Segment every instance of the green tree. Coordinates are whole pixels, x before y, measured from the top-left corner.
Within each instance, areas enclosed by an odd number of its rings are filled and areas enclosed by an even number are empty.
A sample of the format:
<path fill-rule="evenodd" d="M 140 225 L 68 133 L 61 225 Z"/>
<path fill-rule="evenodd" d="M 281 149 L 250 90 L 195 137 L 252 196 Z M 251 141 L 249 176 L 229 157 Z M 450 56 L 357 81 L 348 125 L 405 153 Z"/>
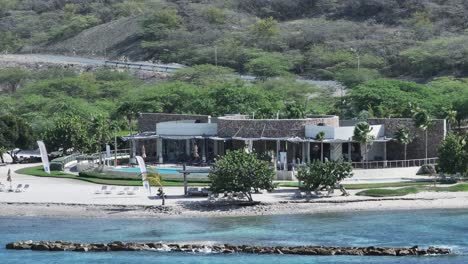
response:
<path fill-rule="evenodd" d="M 291 102 L 286 104 L 285 109 L 286 114 L 286 118 L 291 119 L 300 119 L 305 118 L 306 115 L 305 112 L 306 111 L 304 106 L 295 102 Z"/>
<path fill-rule="evenodd" d="M 196 85 L 205 86 L 214 83 L 218 83 L 233 79 L 235 77 L 234 72 L 232 69 L 224 67 L 216 66 L 208 64 L 201 65 L 196 65 L 192 67 L 188 68 L 181 69 L 175 72 L 171 79 L 174 80 L 188 82 Z"/>
<path fill-rule="evenodd" d="M 324 157 L 323 153 L 324 155 L 323 148 L 323 142 L 325 139 L 325 133 L 324 131 L 320 131 L 320 133 L 319 131 L 315 137 L 315 140 L 320 142 L 321 144 L 321 157 L 320 161 L 323 162 L 324 158 L 323 155 Z"/>
<path fill-rule="evenodd" d="M 313 161 L 313 162 L 300 166 L 299 165 L 297 179 L 302 182 L 301 186 L 305 189 L 307 193 L 313 192 L 317 192 L 324 187 L 329 187 L 334 188 L 336 184 L 340 183 L 341 181 L 345 179 L 353 176 L 351 164 L 346 162 L 340 161 L 330 161 L 325 163 L 318 161 Z"/>
<path fill-rule="evenodd" d="M 279 55 L 265 54 L 260 55 L 260 56 L 249 61 L 246 66 L 247 70 L 252 74 L 255 75 L 257 79 L 264 81 L 272 77 L 283 76 L 288 75 L 288 71 L 291 66 L 289 62 Z"/>
<path fill-rule="evenodd" d="M 373 129 L 367 122 L 360 122 L 356 124 L 353 134 L 353 140 L 358 142 L 362 145 L 364 145 L 364 153 L 365 161 L 368 161 L 368 146 L 369 142 L 373 140 L 374 136 L 370 134 Z"/>
<path fill-rule="evenodd" d="M 203 15 L 210 24 L 224 24 L 226 20 L 226 16 L 223 10 L 214 6 L 210 6 L 203 10 Z"/>
<path fill-rule="evenodd" d="M 429 115 L 426 111 L 419 108 L 415 108 L 413 116 L 413 121 L 416 127 L 424 131 L 425 137 L 425 159 L 427 163 L 428 153 L 428 147 L 427 149 L 428 143 L 428 129 L 431 124 L 432 123 Z"/>
<path fill-rule="evenodd" d="M 69 150 L 78 151 L 87 151 L 90 149 L 90 145 L 91 141 L 88 137 L 88 133 L 89 126 L 88 121 L 78 116 L 72 114 L 66 113 L 61 113 L 53 117 L 52 123 L 46 130 L 44 134 L 44 139 L 46 143 L 51 149 L 56 150 L 62 149 L 63 154 L 66 154 Z"/>
<path fill-rule="evenodd" d="M 466 135 L 458 135 L 450 132 L 439 147 L 438 152 L 439 159 L 437 165 L 438 171 L 448 174 L 453 174 L 460 173 L 465 176 L 468 172 L 468 148 L 467 139 L 468 139 Z"/>
<path fill-rule="evenodd" d="M 408 127 L 404 126 L 400 126 L 395 133 L 394 137 L 397 142 L 404 145 L 404 158 L 406 164 L 407 156 L 407 145 L 411 143 L 413 141 L 414 137 L 412 136 L 410 131 Z"/>
<path fill-rule="evenodd" d="M 210 190 L 217 193 L 230 192 L 241 192 L 247 197 L 249 201 L 253 201 L 252 196 L 252 190 L 259 189 L 271 190 L 275 187 L 273 183 L 274 171 L 267 162 L 258 159 L 256 154 L 248 153 L 242 150 L 233 150 L 235 151 L 230 151 L 224 156 L 217 160 L 208 176 L 211 182 Z"/>
<path fill-rule="evenodd" d="M 29 76 L 29 72 L 26 70 L 19 68 L 8 68 L 0 70 L 0 85 L 2 85 L 6 87 L 8 92 L 13 93 L 15 93 L 20 86 Z"/>
<path fill-rule="evenodd" d="M 33 146 L 35 138 L 35 136 L 31 127 L 26 121 L 21 118 L 8 114 L 0 116 L 0 154 L 2 162 L 4 162 L 3 157 L 3 153 L 7 152 L 13 159 L 13 150 L 16 148 L 29 148 Z"/>
<path fill-rule="evenodd" d="M 251 30 L 253 35 L 254 35 L 260 40 L 266 41 L 274 37 L 275 37 L 278 32 L 278 23 L 274 18 L 270 17 L 266 18 L 257 20 L 255 24 L 253 25 Z"/>
<path fill-rule="evenodd" d="M 90 146 L 93 146 L 92 149 L 94 153 L 100 153 L 103 149 L 105 145 L 111 141 L 112 137 L 112 130 L 110 120 L 106 119 L 101 114 L 96 116 L 92 117 L 88 131 L 88 138 L 90 141 Z M 100 164 L 102 164 L 102 156 L 99 154 Z"/>
<path fill-rule="evenodd" d="M 444 109 L 444 118 L 446 119 L 448 126 L 448 130 L 451 131 L 453 125 L 456 124 L 457 120 L 457 115 L 458 115 L 457 111 L 453 110 L 449 108 L 447 109 L 448 108 Z"/>

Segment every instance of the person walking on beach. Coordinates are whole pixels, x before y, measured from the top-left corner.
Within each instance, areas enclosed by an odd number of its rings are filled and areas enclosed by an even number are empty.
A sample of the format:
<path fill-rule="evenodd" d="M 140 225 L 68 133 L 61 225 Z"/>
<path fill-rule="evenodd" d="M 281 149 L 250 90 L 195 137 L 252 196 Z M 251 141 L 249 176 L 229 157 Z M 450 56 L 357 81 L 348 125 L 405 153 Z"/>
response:
<path fill-rule="evenodd" d="M 12 190 L 12 181 L 11 174 L 11 170 L 9 167 L 7 174 L 7 180 L 10 184 L 10 186 L 9 190 Z"/>

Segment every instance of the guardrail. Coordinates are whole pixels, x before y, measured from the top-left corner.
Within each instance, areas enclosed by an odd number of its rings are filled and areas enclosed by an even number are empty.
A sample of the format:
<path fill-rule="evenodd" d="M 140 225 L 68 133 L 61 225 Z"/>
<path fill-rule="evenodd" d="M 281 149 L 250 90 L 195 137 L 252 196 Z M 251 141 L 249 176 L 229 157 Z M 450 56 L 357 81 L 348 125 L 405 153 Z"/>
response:
<path fill-rule="evenodd" d="M 390 160 L 384 161 L 352 162 L 352 165 L 354 169 L 372 169 L 393 168 L 416 167 L 418 167 L 427 164 L 431 164 L 433 165 L 437 163 L 438 159 L 439 158 L 429 158 L 427 159 L 423 159 L 401 160 Z"/>
<path fill-rule="evenodd" d="M 79 155 L 76 159 L 79 161 L 84 161 L 82 160 L 91 161 L 95 161 L 100 159 L 101 156 L 104 160 L 107 154 L 105 151 L 102 152 L 89 155 Z M 112 150 L 110 151 L 111 157 L 112 160 L 115 156 L 119 157 L 126 156 L 130 156 L 130 149 L 118 149 L 117 151 L 117 155 L 115 155 L 115 150 Z"/>
<path fill-rule="evenodd" d="M 77 156 L 78 157 L 82 154 L 74 154 L 70 155 L 58 158 L 55 159 L 50 162 L 50 166 L 51 170 L 58 170 L 63 171 L 65 167 L 65 165 L 73 161 L 77 160 Z"/>
<path fill-rule="evenodd" d="M 177 70 L 181 69 L 181 67 L 170 66 L 166 65 L 157 65 L 145 64 L 131 63 L 115 61 L 105 61 L 104 65 L 119 68 L 130 68 L 143 70 L 147 70 L 159 72 L 173 72 Z"/>

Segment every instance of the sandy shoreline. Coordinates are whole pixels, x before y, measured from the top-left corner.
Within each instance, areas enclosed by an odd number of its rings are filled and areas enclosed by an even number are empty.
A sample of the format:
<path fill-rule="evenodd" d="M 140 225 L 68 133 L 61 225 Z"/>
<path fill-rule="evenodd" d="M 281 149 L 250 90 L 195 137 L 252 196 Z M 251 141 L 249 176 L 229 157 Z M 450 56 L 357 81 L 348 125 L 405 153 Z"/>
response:
<path fill-rule="evenodd" d="M 403 197 L 401 198 L 363 199 L 351 199 L 346 201 L 338 200 L 317 200 L 308 202 L 302 201 L 263 202 L 258 205 L 252 206 L 222 205 L 205 202 L 189 202 L 182 204 L 165 206 L 155 205 L 113 205 L 91 204 L 47 203 L 17 203 L 13 202 L 7 203 L 0 202 L 0 217 L 16 217 L 20 216 L 35 217 L 89 218 L 178 218 L 237 217 L 271 215 L 302 214 L 345 213 L 355 213 L 373 211 L 431 210 L 452 209 L 468 209 L 468 199 L 456 197 L 433 198 L 425 197 Z"/>
<path fill-rule="evenodd" d="M 468 192 L 424 192 L 391 198 L 373 198 L 354 195 L 360 190 L 350 190 L 351 196 L 342 197 L 338 190 L 330 197 L 314 199 L 309 201 L 292 198 L 297 188 L 281 188 L 270 193 L 257 194 L 253 195 L 254 200 L 261 203 L 255 206 L 222 206 L 208 202 L 206 197 L 184 197 L 182 187 L 166 187 L 165 191 L 168 196 L 165 207 L 161 207 L 161 199 L 154 200 L 148 199 L 147 195 L 142 189 L 135 195 L 118 195 L 117 191 L 124 187 L 120 187 L 113 193 L 108 195 L 95 193 L 101 186 L 96 184 L 68 179 L 46 178 L 23 175 L 14 173 L 17 169 L 34 165 L 9 165 L 12 171 L 13 185 L 22 184 L 30 184 L 29 190 L 21 193 L 10 193 L 0 192 L 0 216 L 63 217 L 144 218 L 223 217 L 298 214 L 339 213 L 392 210 L 445 209 L 468 209 Z M 0 167 L 0 182 L 5 184 L 7 167 Z M 380 174 L 373 177 L 378 178 Z"/>

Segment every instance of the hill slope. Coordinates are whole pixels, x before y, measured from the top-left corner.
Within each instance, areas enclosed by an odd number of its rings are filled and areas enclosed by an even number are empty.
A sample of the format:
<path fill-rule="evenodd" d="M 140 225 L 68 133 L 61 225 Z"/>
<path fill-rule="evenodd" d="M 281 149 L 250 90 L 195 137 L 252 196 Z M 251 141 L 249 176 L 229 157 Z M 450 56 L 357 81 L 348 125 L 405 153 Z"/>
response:
<path fill-rule="evenodd" d="M 350 86 L 382 76 L 403 78 L 424 81 L 443 75 L 468 76 L 468 36 L 464 34 L 468 23 L 468 2 L 459 0 L 340 0 L 336 1 L 322 0 L 209 0 L 205 1 L 159 0 L 60 1 L 46 0 L 29 1 L 5 0 L 0 9 L 0 50 L 28 52 L 34 50 L 70 54 L 117 57 L 128 56 L 134 59 L 149 59 L 164 62 L 175 62 L 189 65 L 215 63 L 243 72 L 258 74 L 267 71 L 283 76 L 287 72 L 323 79 L 337 79 Z M 271 65 L 279 66 L 272 70 Z"/>

